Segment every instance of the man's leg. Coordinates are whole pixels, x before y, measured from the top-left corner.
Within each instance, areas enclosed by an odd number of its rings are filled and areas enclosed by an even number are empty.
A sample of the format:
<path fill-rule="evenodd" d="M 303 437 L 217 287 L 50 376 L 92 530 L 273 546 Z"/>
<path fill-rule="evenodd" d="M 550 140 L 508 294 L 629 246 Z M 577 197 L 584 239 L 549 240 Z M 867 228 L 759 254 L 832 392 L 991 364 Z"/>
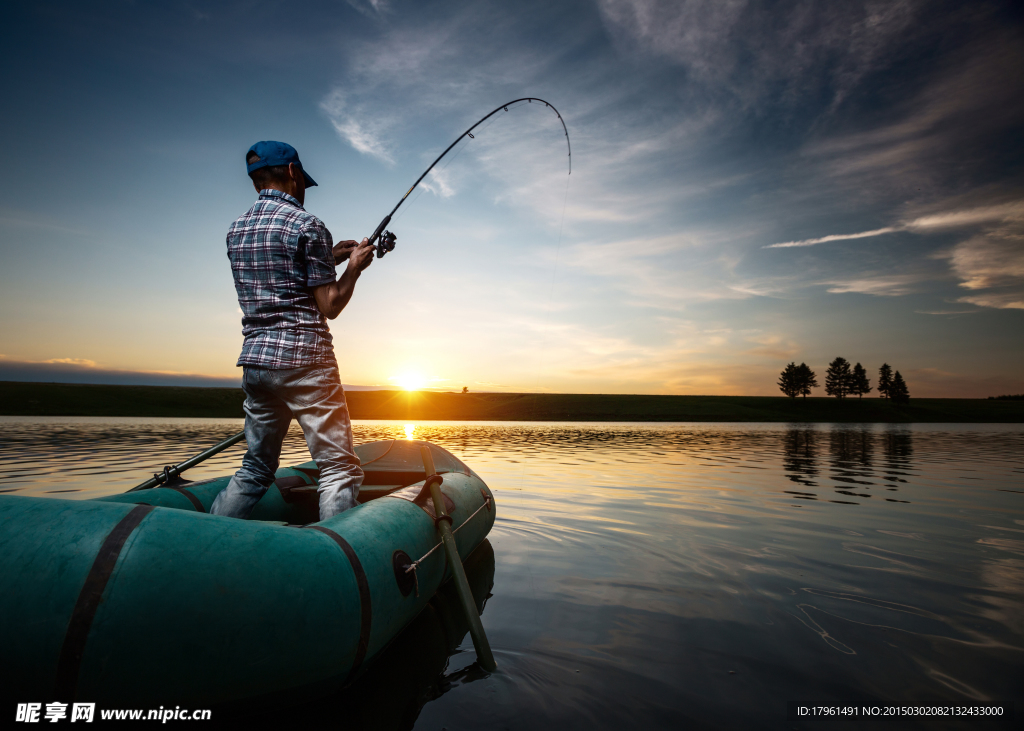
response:
<path fill-rule="evenodd" d="M 291 414 L 286 404 L 269 389 L 267 374 L 274 372 L 252 367 L 244 367 L 243 388 L 246 394 L 244 409 L 246 414 L 245 431 L 248 449 L 242 461 L 242 466 L 234 475 L 225 489 L 219 493 L 210 509 L 210 514 L 247 519 L 256 504 L 274 481 L 279 462 L 282 445 L 291 420 Z"/>
<path fill-rule="evenodd" d="M 298 378 L 288 377 L 277 392 L 285 400 L 302 429 L 311 455 L 320 469 L 319 489 L 320 519 L 324 520 L 355 506 L 363 475 L 358 458 L 354 452 L 350 418 L 344 393 L 336 366 L 315 366 Z"/>

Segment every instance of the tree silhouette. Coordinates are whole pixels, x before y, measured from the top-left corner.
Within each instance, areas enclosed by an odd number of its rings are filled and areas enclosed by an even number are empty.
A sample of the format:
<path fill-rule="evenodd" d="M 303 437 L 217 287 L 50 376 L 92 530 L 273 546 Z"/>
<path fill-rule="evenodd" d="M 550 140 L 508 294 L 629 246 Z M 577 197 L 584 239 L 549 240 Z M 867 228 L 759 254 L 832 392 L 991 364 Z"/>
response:
<path fill-rule="evenodd" d="M 841 399 L 845 398 L 850 389 L 852 375 L 850 365 L 846 359 L 841 357 L 836 357 L 830 364 L 826 372 L 825 383 L 826 393 Z"/>
<path fill-rule="evenodd" d="M 465 387 L 465 385 L 462 389 L 462 393 L 464 394 L 468 393 L 468 387 Z"/>
<path fill-rule="evenodd" d="M 894 404 L 901 405 L 907 403 L 910 397 L 908 388 L 904 380 L 899 371 L 896 371 L 893 377 L 892 384 L 889 391 L 889 395 Z"/>
<path fill-rule="evenodd" d="M 799 391 L 804 398 L 810 394 L 812 388 L 817 388 L 819 385 L 816 379 L 816 375 L 805 363 L 801 363 L 801 365 L 797 368 Z"/>
<path fill-rule="evenodd" d="M 854 367 L 852 373 L 849 393 L 857 395 L 859 398 L 871 391 L 870 380 L 865 369 L 858 361 Z"/>
<path fill-rule="evenodd" d="M 881 398 L 890 398 L 890 393 L 893 383 L 892 368 L 885 362 L 879 369 L 878 391 Z"/>
<path fill-rule="evenodd" d="M 794 399 L 801 391 L 800 384 L 800 369 L 794 362 L 790 362 L 781 373 L 778 383 L 780 390 L 786 395 Z"/>

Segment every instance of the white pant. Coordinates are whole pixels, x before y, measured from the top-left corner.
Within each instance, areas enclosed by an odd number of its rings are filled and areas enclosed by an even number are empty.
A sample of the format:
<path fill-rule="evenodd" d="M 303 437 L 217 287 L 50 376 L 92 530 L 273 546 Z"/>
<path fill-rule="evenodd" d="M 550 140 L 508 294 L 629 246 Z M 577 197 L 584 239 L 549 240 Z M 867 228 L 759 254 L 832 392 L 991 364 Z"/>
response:
<path fill-rule="evenodd" d="M 320 469 L 319 492 L 320 519 L 324 520 L 355 506 L 363 475 L 358 457 L 354 453 L 351 424 L 344 393 L 336 365 L 315 365 L 289 369 L 272 369 L 244 366 L 243 387 L 247 397 L 245 401 L 245 431 L 248 448 L 240 467 L 227 486 L 216 498 L 210 510 L 211 514 L 247 519 L 256 504 L 274 481 L 283 443 L 293 416 L 301 426 L 310 452 Z"/>

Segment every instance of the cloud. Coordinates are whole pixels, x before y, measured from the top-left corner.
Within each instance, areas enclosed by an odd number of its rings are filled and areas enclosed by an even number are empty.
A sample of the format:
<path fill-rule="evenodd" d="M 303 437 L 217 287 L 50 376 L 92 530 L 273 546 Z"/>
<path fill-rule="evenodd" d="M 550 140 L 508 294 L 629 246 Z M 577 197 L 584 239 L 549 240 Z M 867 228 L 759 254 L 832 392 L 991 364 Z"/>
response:
<path fill-rule="evenodd" d="M 42 362 L 48 364 L 62 364 L 80 366 L 90 368 L 96 368 L 97 366 L 96 362 L 88 359 L 68 358 L 60 358 L 56 359 L 50 359 Z"/>
<path fill-rule="evenodd" d="M 1024 221 L 1024 201 L 1013 201 L 1004 204 L 973 208 L 933 214 L 919 217 L 906 224 L 908 230 L 920 231 L 934 229 L 950 228 L 994 222 L 1017 222 Z"/>
<path fill-rule="evenodd" d="M 948 259 L 953 273 L 960 279 L 959 286 L 964 289 L 972 290 L 972 294 L 960 298 L 956 301 L 997 309 L 1024 309 L 1024 224 L 1016 221 L 1004 226 L 983 232 L 957 244 L 949 252 L 943 252 L 940 256 Z"/>
<path fill-rule="evenodd" d="M 449 181 L 449 174 L 442 170 L 440 171 L 435 169 L 430 172 L 428 177 L 434 184 L 427 183 L 426 180 L 420 182 L 419 187 L 436 195 L 442 198 L 450 198 L 456 193 Z"/>
<path fill-rule="evenodd" d="M 46 382 L 92 384 L 228 387 L 240 387 L 240 376 L 225 377 L 185 372 L 163 371 L 143 371 L 105 368 L 90 359 L 72 358 L 56 358 L 43 361 L 23 361 L 0 356 L 0 380 L 27 382 Z"/>
<path fill-rule="evenodd" d="M 230 376 L 218 376 L 187 372 L 116 369 L 102 367 L 92 360 L 75 358 L 59 358 L 42 361 L 29 361 L 12 359 L 0 354 L 0 381 L 109 385 L 133 385 L 241 388 L 241 374 Z M 382 390 L 391 386 L 367 386 L 343 384 L 346 390 Z"/>
<path fill-rule="evenodd" d="M 896 58 L 915 47 L 914 41 L 920 38 L 919 50 L 927 48 L 929 35 L 937 33 L 962 39 L 956 44 L 945 43 L 920 78 L 909 72 L 905 61 L 892 68 L 893 75 L 878 79 L 874 93 L 893 94 L 883 117 L 866 126 L 851 124 L 822 124 L 801 153 L 808 165 L 802 172 L 809 181 L 834 193 L 842 189 L 850 199 L 883 206 L 899 201 L 939 194 L 944 190 L 975 187 L 980 179 L 991 185 L 1004 179 L 1009 169 L 1004 151 L 1018 132 L 1024 112 L 1024 101 L 1016 91 L 1024 81 L 1024 53 L 1018 28 L 1001 25 L 983 28 L 987 9 L 978 8 L 979 12 L 952 13 L 939 9 L 924 21 Z M 970 26 L 981 32 L 963 32 Z"/>
<path fill-rule="evenodd" d="M 681 233 L 668 236 L 607 241 L 589 240 L 564 246 L 560 252 L 545 250 L 541 255 L 555 266 L 569 268 L 602 280 L 601 289 L 606 292 L 614 289 L 629 306 L 678 309 L 687 303 L 723 300 L 741 300 L 768 293 L 766 288 L 755 282 L 741 280 L 731 272 L 732 262 L 716 253 L 706 251 L 715 241 L 715 237 Z"/>
<path fill-rule="evenodd" d="M 348 4 L 362 14 L 372 18 L 376 18 L 388 13 L 391 11 L 389 0 L 347 0 Z"/>
<path fill-rule="evenodd" d="M 901 227 L 887 227 L 879 229 L 849 234 L 837 234 L 827 235 L 823 237 L 778 243 L 762 247 L 768 249 L 781 248 L 804 247 L 836 241 L 851 240 L 874 237 L 903 230 L 906 230 Z"/>
<path fill-rule="evenodd" d="M 900 231 L 923 232 L 939 229 L 951 228 L 995 222 L 1007 222 L 1024 220 L 1024 201 L 1015 201 L 1005 204 L 944 212 L 919 217 L 899 225 L 850 234 L 834 234 L 821 237 L 773 244 L 762 247 L 768 249 L 812 246 L 835 241 L 851 240 L 874 237 Z"/>
<path fill-rule="evenodd" d="M 370 155 L 390 164 L 394 162 L 388 145 L 383 138 L 383 129 L 386 125 L 379 122 L 379 115 L 367 114 L 365 108 L 359 107 L 352 109 L 347 102 L 345 92 L 336 88 L 321 101 L 320 107 L 328 116 L 337 133 L 356 150 L 363 154 Z"/>
<path fill-rule="evenodd" d="M 996 205 L 951 210 L 919 216 L 896 226 L 848 235 L 836 235 L 778 244 L 762 248 L 781 248 L 799 246 L 811 246 L 832 241 L 873 237 L 898 231 L 926 233 L 940 230 L 981 226 L 983 230 L 947 251 L 934 254 L 932 258 L 947 259 L 960 287 L 978 292 L 956 300 L 982 307 L 1004 309 L 1024 309 L 1024 201 L 1013 201 Z M 919 291 L 919 285 L 930 277 L 923 272 L 901 274 L 867 275 L 827 281 L 829 293 L 859 293 L 883 296 L 899 296 Z M 922 314 L 964 314 L 944 312 Z"/>
<path fill-rule="evenodd" d="M 721 77 L 731 71 L 736 62 L 732 36 L 747 4 L 744 0 L 599 0 L 598 5 L 607 25 L 620 42 L 628 39 L 635 45 L 689 67 L 703 77 Z"/>
<path fill-rule="evenodd" d="M 891 2 L 803 3 L 782 4 L 752 0 L 597 0 L 607 30 L 622 52 L 641 56 L 656 56 L 687 69 L 690 79 L 715 92 L 726 91 L 745 107 L 767 103 L 791 104 L 805 93 L 816 93 L 825 78 L 832 93 L 831 108 L 837 107 L 864 77 L 889 61 L 889 51 L 913 31 L 921 2 L 907 0 Z"/>
<path fill-rule="evenodd" d="M 844 280 L 837 280 L 825 282 L 828 287 L 827 292 L 834 294 L 855 293 L 891 297 L 902 296 L 918 291 L 924 276 L 917 274 L 906 274 L 904 275 L 888 275 L 866 276 Z"/>
<path fill-rule="evenodd" d="M 955 273 L 962 279 L 960 286 L 972 290 L 985 289 L 1020 285 L 1024 280 L 1024 234 L 1011 232 L 1004 229 L 992 233 L 976 236 L 955 246 L 950 254 L 950 262 Z"/>
<path fill-rule="evenodd" d="M 1015 292 L 1006 292 L 988 293 L 969 296 L 959 298 L 958 301 L 964 303 L 973 304 L 982 307 L 1000 309 L 1024 309 L 1024 293 L 1019 291 Z"/>

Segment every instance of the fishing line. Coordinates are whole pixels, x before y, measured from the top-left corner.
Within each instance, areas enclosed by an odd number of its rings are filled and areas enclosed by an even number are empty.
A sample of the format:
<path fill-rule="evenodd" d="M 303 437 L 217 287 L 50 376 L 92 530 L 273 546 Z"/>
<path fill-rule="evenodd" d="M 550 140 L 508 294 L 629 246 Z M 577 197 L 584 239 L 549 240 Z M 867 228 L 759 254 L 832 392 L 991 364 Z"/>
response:
<path fill-rule="evenodd" d="M 571 178 L 567 176 L 566 187 L 563 199 L 563 207 L 560 222 L 558 239 L 556 245 L 556 253 L 555 260 L 552 270 L 552 276 L 549 291 L 548 300 L 545 306 L 546 313 L 544 323 L 544 328 L 545 332 L 550 321 L 551 315 L 550 304 L 553 297 L 553 288 L 556 281 L 560 252 L 560 246 L 562 237 L 569 185 Z M 525 474 L 528 460 L 524 459 L 521 474 L 519 490 L 521 491 L 525 480 Z M 535 384 L 535 389 L 539 384 L 539 380 Z"/>

